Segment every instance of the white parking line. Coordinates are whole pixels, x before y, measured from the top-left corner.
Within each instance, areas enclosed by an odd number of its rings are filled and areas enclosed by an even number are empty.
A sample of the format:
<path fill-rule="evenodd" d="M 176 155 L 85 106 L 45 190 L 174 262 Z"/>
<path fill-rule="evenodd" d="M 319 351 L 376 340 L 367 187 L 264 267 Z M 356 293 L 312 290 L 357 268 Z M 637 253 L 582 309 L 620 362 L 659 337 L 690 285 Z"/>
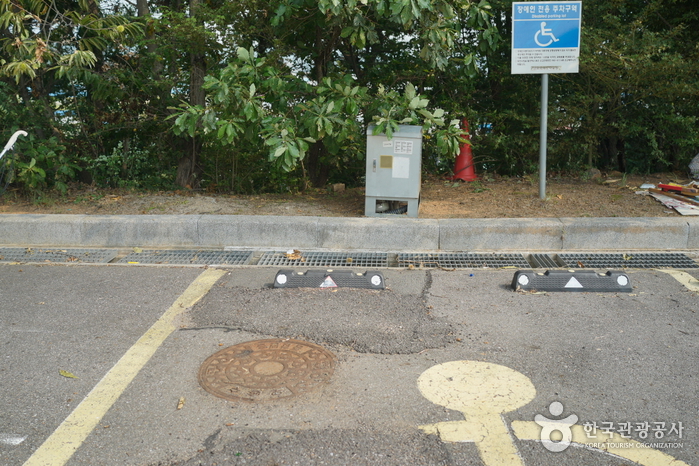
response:
<path fill-rule="evenodd" d="M 28 436 L 21 436 L 13 434 L 0 433 L 0 444 L 15 446 L 20 445 Z"/>

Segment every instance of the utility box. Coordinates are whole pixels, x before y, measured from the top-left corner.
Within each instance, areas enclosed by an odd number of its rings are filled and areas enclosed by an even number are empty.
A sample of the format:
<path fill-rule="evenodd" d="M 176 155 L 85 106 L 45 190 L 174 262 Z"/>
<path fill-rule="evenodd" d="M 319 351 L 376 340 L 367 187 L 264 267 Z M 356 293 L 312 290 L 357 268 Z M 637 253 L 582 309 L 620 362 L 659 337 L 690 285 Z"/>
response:
<path fill-rule="evenodd" d="M 370 125 L 367 130 L 366 181 L 365 215 L 369 217 L 387 217 L 406 213 L 410 217 L 418 217 L 418 209 L 420 196 L 421 182 L 422 140 L 422 126 L 401 125 L 390 140 L 383 134 L 373 135 L 375 125 Z"/>

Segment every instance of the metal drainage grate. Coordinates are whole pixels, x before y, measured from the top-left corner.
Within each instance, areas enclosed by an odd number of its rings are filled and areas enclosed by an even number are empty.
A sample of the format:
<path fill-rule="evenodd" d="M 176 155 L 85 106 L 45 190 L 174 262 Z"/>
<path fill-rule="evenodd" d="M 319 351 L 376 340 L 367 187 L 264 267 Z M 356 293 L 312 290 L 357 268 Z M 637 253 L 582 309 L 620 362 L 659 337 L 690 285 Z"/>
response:
<path fill-rule="evenodd" d="M 252 251 L 230 251 L 196 250 L 145 250 L 138 253 L 131 253 L 117 262 L 121 263 L 142 264 L 175 264 L 220 265 L 244 265 L 248 264 L 252 255 Z"/>
<path fill-rule="evenodd" d="M 399 253 L 397 258 L 399 266 L 404 267 L 441 268 L 501 268 L 506 267 L 527 268 L 531 266 L 526 260 L 522 254 L 506 254 L 492 253 L 488 254 L 470 253 Z"/>
<path fill-rule="evenodd" d="M 325 267 L 388 267 L 388 253 L 336 252 L 307 252 L 295 251 L 293 252 L 265 252 L 257 263 L 260 266 L 284 266 Z"/>
<path fill-rule="evenodd" d="M 556 262 L 555 258 L 551 257 L 551 255 L 547 254 L 536 253 L 530 255 L 529 258 L 531 263 L 534 268 L 558 268 L 563 266 Z"/>
<path fill-rule="evenodd" d="M 48 248 L 0 248 L 0 261 L 19 262 L 58 262 L 107 263 L 116 257 L 116 251 L 109 250 L 89 249 L 70 249 Z"/>
<path fill-rule="evenodd" d="M 684 254 L 678 253 L 607 253 L 603 254 L 579 253 L 560 253 L 558 256 L 565 266 L 571 268 L 687 268 L 699 268 L 699 265 L 689 257 Z"/>

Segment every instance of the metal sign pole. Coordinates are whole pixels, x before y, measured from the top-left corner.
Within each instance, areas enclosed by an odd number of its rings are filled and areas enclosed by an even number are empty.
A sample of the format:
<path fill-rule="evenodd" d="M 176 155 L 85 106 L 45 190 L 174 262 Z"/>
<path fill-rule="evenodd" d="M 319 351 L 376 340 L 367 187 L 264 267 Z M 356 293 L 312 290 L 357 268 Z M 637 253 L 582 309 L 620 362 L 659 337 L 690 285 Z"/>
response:
<path fill-rule="evenodd" d="M 542 74 L 541 89 L 541 112 L 540 135 L 539 171 L 539 196 L 541 200 L 546 199 L 546 179 L 547 141 L 547 134 L 548 120 L 547 116 L 548 102 L 548 74 Z"/>
<path fill-rule="evenodd" d="M 539 173 L 540 177 L 539 195 L 541 199 L 546 199 L 546 173 L 548 116 L 547 115 L 549 95 L 548 88 L 548 73 L 577 73 L 579 69 L 579 61 L 582 9 L 582 1 L 558 0 L 554 1 L 529 1 L 512 3 L 512 43 L 511 66 L 512 74 L 542 74 L 541 105 L 540 149 Z"/>

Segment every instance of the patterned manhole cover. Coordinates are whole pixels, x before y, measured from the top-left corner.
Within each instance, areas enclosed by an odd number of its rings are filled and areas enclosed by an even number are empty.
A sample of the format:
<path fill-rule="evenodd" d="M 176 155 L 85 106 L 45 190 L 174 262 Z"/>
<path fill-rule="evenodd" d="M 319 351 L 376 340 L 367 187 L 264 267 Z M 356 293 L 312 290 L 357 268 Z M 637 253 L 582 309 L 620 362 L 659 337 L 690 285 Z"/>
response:
<path fill-rule="evenodd" d="M 298 340 L 288 339 L 268 339 L 248 342 L 232 346 L 218 352 L 207 358 L 200 368 L 198 377 L 200 385 L 207 391 L 214 395 L 228 400 L 256 402 L 271 401 L 293 397 L 304 393 L 329 380 L 333 373 L 335 360 L 334 355 L 318 345 Z"/>

